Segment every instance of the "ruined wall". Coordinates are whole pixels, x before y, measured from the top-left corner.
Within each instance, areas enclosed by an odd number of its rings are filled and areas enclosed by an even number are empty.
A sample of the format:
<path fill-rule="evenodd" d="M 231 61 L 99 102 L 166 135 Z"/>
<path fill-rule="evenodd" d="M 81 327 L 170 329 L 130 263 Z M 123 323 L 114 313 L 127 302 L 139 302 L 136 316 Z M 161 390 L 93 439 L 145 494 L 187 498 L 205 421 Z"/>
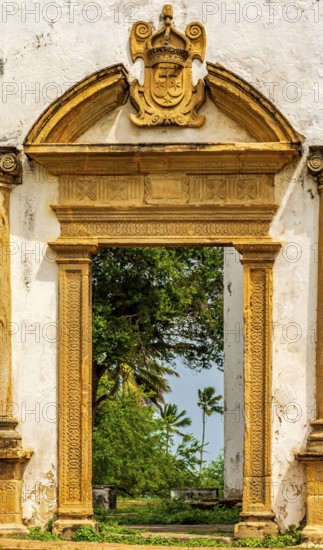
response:
<path fill-rule="evenodd" d="M 28 522 L 44 523 L 55 508 L 55 496 L 50 486 L 55 484 L 57 465 L 56 446 L 57 430 L 54 404 L 57 400 L 56 316 L 57 312 L 57 269 L 46 243 L 56 238 L 60 230 L 49 204 L 57 202 L 57 181 L 25 160 L 24 182 L 11 193 L 11 244 L 8 250 L 12 257 L 14 397 L 24 448 L 32 448 L 35 452 L 26 469 L 25 480 L 24 517 Z M 22 146 L 22 142 L 30 127 L 48 104 L 76 82 L 102 67 L 122 62 L 129 69 L 131 78 L 141 76 L 141 62 L 132 65 L 128 45 L 129 29 L 138 18 L 158 22 L 163 2 L 159 0 L 121 0 L 117 2 L 60 0 L 36 2 L 2 2 L 0 16 L 3 31 L 0 38 L 0 144 Z M 304 515 L 303 468 L 294 461 L 294 453 L 304 448 L 309 418 L 313 417 L 315 352 L 314 339 L 315 325 L 317 213 L 318 201 L 314 184 L 307 174 L 303 159 L 299 165 L 287 169 L 277 179 L 277 200 L 282 204 L 272 227 L 272 237 L 286 243 L 275 265 L 274 301 L 273 424 L 273 505 L 281 526 L 299 522 Z M 254 2 L 174 0 L 175 24 L 182 29 L 192 20 L 204 21 L 207 33 L 207 60 L 221 63 L 255 85 L 279 107 L 296 129 L 306 137 L 305 145 L 320 143 L 323 122 L 322 77 L 323 36 L 321 31 L 323 8 L 320 2 L 307 0 L 258 3 Z M 243 140 L 245 133 L 214 110 L 206 128 L 197 130 L 156 130 L 146 133 L 130 126 L 125 115 L 131 107 L 125 106 L 91 134 L 108 142 L 142 141 L 192 141 Z M 195 76 L 204 76 L 206 66 L 195 63 Z M 241 452 L 241 439 L 231 446 L 231 453 Z M 232 361 L 241 363 L 241 351 L 231 354 Z M 228 292 L 227 307 L 235 308 Z M 236 407 L 228 402 L 228 409 Z M 237 312 L 238 323 L 242 312 Z"/>

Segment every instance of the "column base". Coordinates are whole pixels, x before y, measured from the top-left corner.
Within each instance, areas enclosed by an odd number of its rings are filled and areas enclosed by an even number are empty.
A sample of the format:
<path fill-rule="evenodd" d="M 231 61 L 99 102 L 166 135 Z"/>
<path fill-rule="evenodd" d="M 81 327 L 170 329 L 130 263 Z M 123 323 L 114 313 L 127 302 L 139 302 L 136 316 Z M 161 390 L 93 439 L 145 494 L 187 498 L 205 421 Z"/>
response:
<path fill-rule="evenodd" d="M 28 529 L 22 524 L 22 482 L 23 472 L 26 464 L 30 459 L 33 453 L 32 451 L 26 451 L 21 448 L 21 436 L 16 430 L 17 421 L 11 418 L 6 418 L 0 417 L 0 537 L 18 535 L 23 536 L 28 534 Z"/>
<path fill-rule="evenodd" d="M 323 544 L 323 444 L 322 419 L 311 423 L 315 429 L 309 437 L 306 451 L 300 453 L 295 457 L 306 466 L 307 500 L 306 525 L 301 534 L 301 539 L 302 543 L 319 544 Z"/>
<path fill-rule="evenodd" d="M 269 534 L 275 536 L 279 534 L 278 525 L 271 521 L 266 522 L 262 521 L 256 522 L 242 522 L 234 526 L 234 538 L 263 538 Z"/>
<path fill-rule="evenodd" d="M 60 536 L 67 540 L 71 540 L 74 533 L 78 528 L 83 527 L 90 527 L 97 531 L 98 529 L 98 524 L 95 520 L 89 519 L 72 519 L 74 518 L 69 519 L 59 519 L 53 523 L 53 531 L 55 534 Z"/>
<path fill-rule="evenodd" d="M 246 512 L 242 512 L 241 517 L 247 519 L 239 523 L 234 526 L 234 538 L 263 538 L 267 535 L 277 536 L 279 532 L 278 525 L 273 521 L 274 515 L 273 513 L 267 512 L 257 515 L 247 514 Z"/>
<path fill-rule="evenodd" d="M 306 526 L 303 530 L 301 534 L 301 543 L 321 545 L 323 544 L 323 523 L 322 525 L 312 526 Z"/>
<path fill-rule="evenodd" d="M 0 524 L 0 538 L 9 538 L 14 536 L 18 536 L 23 537 L 29 534 L 29 532 L 28 528 L 21 524 Z"/>

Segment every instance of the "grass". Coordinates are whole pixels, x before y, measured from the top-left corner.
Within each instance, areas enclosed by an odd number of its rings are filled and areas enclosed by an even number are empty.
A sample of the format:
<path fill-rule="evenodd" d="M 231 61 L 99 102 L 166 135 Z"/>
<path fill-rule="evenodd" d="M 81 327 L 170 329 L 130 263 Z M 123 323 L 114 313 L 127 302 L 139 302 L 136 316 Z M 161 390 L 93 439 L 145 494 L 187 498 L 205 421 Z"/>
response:
<path fill-rule="evenodd" d="M 288 530 L 284 533 L 277 536 L 273 536 L 269 535 L 265 536 L 264 539 L 241 539 L 233 541 L 232 546 L 235 547 L 262 548 L 283 548 L 296 546 L 300 544 L 301 540 L 301 530 L 294 527 L 296 526 L 290 526 Z"/>
<path fill-rule="evenodd" d="M 151 501 L 147 500 L 133 501 L 125 500 L 118 503 L 119 509 L 111 511 L 97 509 L 95 517 L 99 524 L 99 532 L 89 527 L 81 527 L 73 534 L 73 541 L 95 542 L 102 543 L 118 543 L 132 545 L 137 545 L 191 547 L 225 547 L 232 548 L 236 547 L 257 548 L 284 548 L 296 546 L 300 543 L 300 530 L 292 526 L 284 533 L 275 537 L 269 535 L 262 539 L 233 539 L 228 543 L 220 537 L 228 537 L 229 533 L 217 533 L 218 539 L 204 537 L 200 538 L 196 528 L 192 527 L 189 532 L 198 535 L 187 540 L 170 536 L 154 535 L 149 534 L 149 525 L 154 524 L 170 525 L 175 524 L 188 524 L 193 526 L 199 524 L 225 524 L 229 525 L 239 521 L 239 508 L 226 508 L 222 506 L 217 506 L 211 510 L 202 510 L 190 507 L 181 501 Z M 52 533 L 52 526 L 50 523 L 45 531 L 39 528 L 30 529 L 29 540 L 53 541 L 63 540 Z M 148 529 L 134 530 L 126 526 L 136 524 L 147 525 Z M 206 535 L 214 534 L 214 529 L 202 533 Z"/>
<path fill-rule="evenodd" d="M 143 530 L 134 532 L 129 529 L 120 526 L 116 523 L 99 523 L 99 532 L 94 531 L 91 527 L 80 527 L 74 534 L 73 541 L 108 543 L 118 543 L 132 545 L 169 546 L 186 547 L 195 547 L 199 546 L 208 547 L 226 547 L 230 548 L 235 547 L 260 548 L 283 548 L 297 546 L 300 541 L 300 531 L 292 527 L 287 532 L 276 537 L 267 535 L 264 539 L 240 539 L 227 543 L 220 539 L 216 540 L 211 538 L 201 538 L 197 537 L 189 540 L 158 536 L 150 536 Z M 60 539 L 49 532 L 38 529 L 30 529 L 29 540 L 56 541 Z"/>
<path fill-rule="evenodd" d="M 188 545 L 193 547 L 200 546 L 210 547 L 223 546 L 223 542 L 212 539 L 200 538 L 197 537 L 189 540 L 183 540 L 175 538 L 159 536 L 151 536 L 147 535 L 147 531 L 141 530 L 136 532 L 122 528 L 117 524 L 100 523 L 99 533 L 96 533 L 90 528 L 85 527 L 80 529 L 74 534 L 73 541 L 88 541 L 106 543 L 118 543 L 132 545 L 168 546 L 188 547 Z"/>
<path fill-rule="evenodd" d="M 236 523 L 240 520 L 239 515 L 241 510 L 237 507 L 231 508 L 227 508 L 223 506 L 217 506 L 212 509 L 208 510 L 190 507 L 182 501 L 172 501 L 167 500 L 159 502 L 153 501 L 152 503 L 143 501 L 139 503 L 134 504 L 129 501 L 119 508 L 115 510 L 111 510 L 107 512 L 103 510 L 96 510 L 95 516 L 98 521 L 108 521 L 112 520 L 125 525 L 148 525 L 157 524 L 168 525 L 177 524 L 181 525 L 214 524 L 221 524 L 230 525 Z"/>

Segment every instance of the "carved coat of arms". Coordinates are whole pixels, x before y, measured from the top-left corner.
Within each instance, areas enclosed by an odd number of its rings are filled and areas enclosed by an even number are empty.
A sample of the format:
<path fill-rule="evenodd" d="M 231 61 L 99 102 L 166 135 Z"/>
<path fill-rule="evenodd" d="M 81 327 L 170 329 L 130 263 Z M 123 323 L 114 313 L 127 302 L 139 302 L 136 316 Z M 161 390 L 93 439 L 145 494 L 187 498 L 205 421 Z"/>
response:
<path fill-rule="evenodd" d="M 173 9 L 171 5 L 165 5 L 163 9 L 164 27 L 154 34 L 150 23 L 140 21 L 133 26 L 130 38 L 130 47 L 133 62 L 138 58 L 143 58 L 145 66 L 145 78 L 144 85 L 140 85 L 137 80 L 132 83 L 130 91 L 131 101 L 138 111 L 138 115 L 130 115 L 132 122 L 139 126 L 155 126 L 170 125 L 194 127 L 201 127 L 205 121 L 205 117 L 196 113 L 205 100 L 204 82 L 200 79 L 195 87 L 192 81 L 192 62 L 195 58 L 203 62 L 206 45 L 206 38 L 204 26 L 196 21 L 191 23 L 186 27 L 185 35 L 174 28 L 172 23 L 173 17 Z"/>

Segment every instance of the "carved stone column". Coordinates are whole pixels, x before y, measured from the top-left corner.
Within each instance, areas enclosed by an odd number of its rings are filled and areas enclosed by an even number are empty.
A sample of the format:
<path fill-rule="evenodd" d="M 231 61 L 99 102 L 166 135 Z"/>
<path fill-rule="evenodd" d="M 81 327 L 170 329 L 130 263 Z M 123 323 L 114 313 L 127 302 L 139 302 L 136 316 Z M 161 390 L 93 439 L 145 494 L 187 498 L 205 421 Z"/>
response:
<path fill-rule="evenodd" d="M 12 347 L 10 327 L 11 323 L 11 275 L 9 250 L 10 238 L 10 192 L 15 184 L 21 183 L 21 166 L 17 150 L 10 147 L 2 147 L 0 151 L 0 282 L 0 536 L 17 535 L 26 533 L 27 529 L 22 523 L 21 501 L 22 493 L 22 477 L 25 464 L 32 455 L 32 451 L 26 452 L 22 450 L 21 436 L 16 430 L 17 422 L 12 416 L 13 405 L 12 400 Z"/>
<path fill-rule="evenodd" d="M 317 544 L 323 544 L 323 393 L 322 389 L 323 385 L 323 146 L 314 146 L 310 148 L 310 155 L 308 159 L 308 168 L 311 174 L 316 177 L 318 185 L 319 197 L 319 225 L 318 248 L 318 283 L 317 306 L 316 351 L 316 418 L 311 424 L 313 429 L 308 438 L 306 451 L 298 454 L 297 458 L 306 465 L 307 494 L 307 509 L 306 526 L 302 533 L 302 541 Z"/>
<path fill-rule="evenodd" d="M 57 262 L 59 266 L 59 309 L 58 313 L 59 327 L 59 432 L 58 454 L 59 458 L 58 481 L 58 519 L 54 525 L 54 530 L 69 539 L 74 530 L 81 526 L 96 526 L 96 522 L 89 518 L 93 514 L 91 481 L 92 463 L 92 417 L 91 413 L 92 399 L 92 338 L 91 334 L 92 316 L 91 291 L 91 255 L 97 251 L 96 246 L 87 244 L 69 245 L 53 243 L 52 248 L 58 253 Z"/>
<path fill-rule="evenodd" d="M 243 521 L 235 526 L 235 534 L 236 538 L 255 537 L 261 537 L 268 533 L 277 534 L 278 529 L 271 506 L 271 449 L 272 427 L 272 383 L 271 379 L 272 363 L 272 320 L 273 266 L 276 252 L 281 248 L 279 244 L 274 243 L 266 245 L 240 245 L 236 247 L 243 256 L 244 278 L 244 395 L 245 421 L 244 446 L 243 509 L 241 515 Z"/>

